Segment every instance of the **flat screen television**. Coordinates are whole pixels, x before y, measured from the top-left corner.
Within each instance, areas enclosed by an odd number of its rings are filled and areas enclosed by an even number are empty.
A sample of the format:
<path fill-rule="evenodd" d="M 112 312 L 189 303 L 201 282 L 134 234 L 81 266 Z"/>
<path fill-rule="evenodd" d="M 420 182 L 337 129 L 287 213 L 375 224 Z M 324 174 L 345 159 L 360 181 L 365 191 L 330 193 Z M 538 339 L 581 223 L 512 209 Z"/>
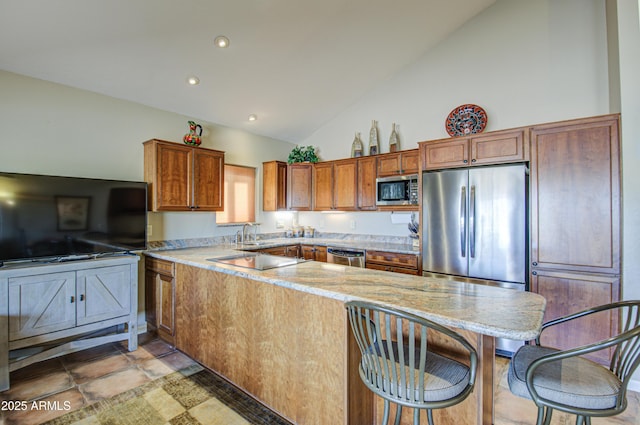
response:
<path fill-rule="evenodd" d="M 147 183 L 140 182 L 0 172 L 0 265 L 12 262 L 31 260 L 57 261 L 142 250 L 146 249 L 147 212 Z"/>

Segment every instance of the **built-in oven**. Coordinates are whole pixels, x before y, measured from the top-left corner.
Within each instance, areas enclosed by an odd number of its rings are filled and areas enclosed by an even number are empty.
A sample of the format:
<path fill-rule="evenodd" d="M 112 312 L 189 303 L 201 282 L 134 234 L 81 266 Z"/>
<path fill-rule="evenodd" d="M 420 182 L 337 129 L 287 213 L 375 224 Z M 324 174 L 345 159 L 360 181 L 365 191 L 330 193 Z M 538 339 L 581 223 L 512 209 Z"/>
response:
<path fill-rule="evenodd" d="M 418 174 L 406 175 L 376 178 L 376 204 L 380 206 L 418 205 Z"/>
<path fill-rule="evenodd" d="M 356 249 L 348 249 L 332 247 L 327 247 L 327 263 L 332 263 L 356 267 L 365 268 L 365 251 Z"/>

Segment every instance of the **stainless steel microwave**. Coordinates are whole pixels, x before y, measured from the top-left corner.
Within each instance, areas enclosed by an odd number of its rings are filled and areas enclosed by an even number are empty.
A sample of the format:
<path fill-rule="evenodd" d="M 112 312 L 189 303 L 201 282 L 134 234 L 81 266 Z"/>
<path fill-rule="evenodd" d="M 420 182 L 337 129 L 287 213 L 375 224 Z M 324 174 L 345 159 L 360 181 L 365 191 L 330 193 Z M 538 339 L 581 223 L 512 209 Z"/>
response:
<path fill-rule="evenodd" d="M 397 205 L 418 205 L 418 174 L 411 175 L 395 176 L 380 178 L 376 178 L 376 204 L 380 206 Z"/>

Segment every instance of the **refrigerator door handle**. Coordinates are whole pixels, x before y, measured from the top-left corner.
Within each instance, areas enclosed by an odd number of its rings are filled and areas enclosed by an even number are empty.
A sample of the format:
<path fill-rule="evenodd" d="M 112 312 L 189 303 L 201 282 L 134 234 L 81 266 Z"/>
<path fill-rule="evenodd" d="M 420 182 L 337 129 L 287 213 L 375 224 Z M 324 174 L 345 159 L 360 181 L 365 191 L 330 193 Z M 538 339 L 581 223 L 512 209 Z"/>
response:
<path fill-rule="evenodd" d="M 475 185 L 472 185 L 470 189 L 469 217 L 469 245 L 470 257 L 473 258 L 475 257 L 475 192 L 476 190 Z"/>
<path fill-rule="evenodd" d="M 460 195 L 460 214 L 459 221 L 460 233 L 461 255 L 463 258 L 466 257 L 466 196 L 466 187 L 462 185 Z"/>

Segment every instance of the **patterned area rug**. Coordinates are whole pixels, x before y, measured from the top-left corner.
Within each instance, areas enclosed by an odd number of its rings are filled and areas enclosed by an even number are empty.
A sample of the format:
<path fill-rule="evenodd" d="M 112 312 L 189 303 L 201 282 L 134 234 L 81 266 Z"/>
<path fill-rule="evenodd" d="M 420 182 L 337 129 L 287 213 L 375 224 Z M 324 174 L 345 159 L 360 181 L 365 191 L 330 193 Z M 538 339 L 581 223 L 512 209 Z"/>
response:
<path fill-rule="evenodd" d="M 130 425 L 159 425 L 163 424 L 180 425 L 192 424 L 197 425 L 223 424 L 227 425 L 262 424 L 291 425 L 291 423 L 271 411 L 240 390 L 210 371 L 198 367 L 181 370 L 108 399 L 69 413 L 45 423 L 51 425 L 89 424 Z"/>

